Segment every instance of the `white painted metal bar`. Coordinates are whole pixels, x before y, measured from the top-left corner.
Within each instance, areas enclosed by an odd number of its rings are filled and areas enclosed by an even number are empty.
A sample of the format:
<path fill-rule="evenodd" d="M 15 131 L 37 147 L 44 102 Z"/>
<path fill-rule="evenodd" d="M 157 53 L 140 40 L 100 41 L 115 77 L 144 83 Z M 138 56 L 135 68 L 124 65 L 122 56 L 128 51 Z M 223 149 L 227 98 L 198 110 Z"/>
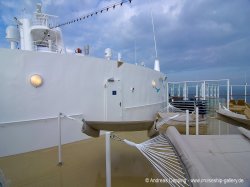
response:
<path fill-rule="evenodd" d="M 199 109 L 200 108 L 196 107 L 196 113 L 195 111 L 196 115 L 196 135 L 199 135 Z"/>
<path fill-rule="evenodd" d="M 229 110 L 229 101 L 230 103 L 229 90 L 230 82 L 228 78 L 227 83 L 227 107 Z"/>
<path fill-rule="evenodd" d="M 62 150 L 61 145 L 62 147 L 61 142 L 61 115 L 63 114 L 59 113 L 58 118 L 58 166 L 61 166 L 62 164 Z"/>
<path fill-rule="evenodd" d="M 31 122 L 45 120 L 51 120 L 55 119 L 55 121 L 58 117 L 59 116 L 55 116 L 51 117 L 47 117 L 34 119 L 30 119 L 15 121 L 6 122 L 2 122 L 0 123 L 0 127 L 5 127 L 6 125 L 10 126 L 8 125 L 20 125 L 17 123 Z M 71 114 L 73 115 L 69 115 L 72 116 L 79 116 L 83 114 Z"/>
<path fill-rule="evenodd" d="M 220 86 L 218 84 L 217 91 L 217 98 L 221 97 L 220 96 Z"/>
<path fill-rule="evenodd" d="M 217 90 L 217 85 L 215 85 L 213 89 L 213 97 L 216 98 L 216 90 L 217 92 L 216 88 Z"/>
<path fill-rule="evenodd" d="M 250 85 L 242 84 L 244 85 L 240 84 L 242 85 L 238 84 L 240 85 L 236 84 L 238 85 L 232 84 L 231 85 L 235 87 L 239 87 L 250 86 Z"/>
<path fill-rule="evenodd" d="M 230 88 L 231 96 L 231 101 L 233 98 L 233 86 L 231 84 L 231 90 Z"/>
<path fill-rule="evenodd" d="M 189 110 L 186 110 L 186 135 L 189 135 Z"/>
<path fill-rule="evenodd" d="M 246 98 L 247 94 L 247 82 L 244 87 L 245 87 L 245 91 L 244 89 L 245 93 L 244 92 L 245 99 L 245 104 L 247 101 L 247 96 Z"/>
<path fill-rule="evenodd" d="M 219 128 L 218 131 L 219 135 L 221 135 L 221 121 L 219 120 L 217 121 L 219 122 L 218 127 Z"/>
<path fill-rule="evenodd" d="M 178 86 L 178 97 L 180 97 L 180 83 Z"/>
<path fill-rule="evenodd" d="M 206 83 L 205 80 L 202 85 L 202 99 L 205 100 L 206 98 L 205 99 L 206 96 L 206 92 L 205 94 L 206 90 L 206 85 L 205 87 Z"/>
<path fill-rule="evenodd" d="M 174 96 L 175 94 L 175 85 L 173 83 L 172 87 L 172 91 L 171 96 Z"/>
<path fill-rule="evenodd" d="M 166 89 L 166 94 L 167 94 L 166 99 L 167 101 L 166 102 L 168 103 L 166 103 L 168 107 L 169 101 L 169 89 L 168 82 L 166 82 L 166 86 L 167 84 Z"/>
<path fill-rule="evenodd" d="M 187 84 L 188 83 L 184 82 L 183 91 L 183 99 L 186 100 L 187 100 L 187 94 L 186 96 L 187 90 Z"/>
<path fill-rule="evenodd" d="M 62 142 L 61 127 L 61 118 L 64 117 L 69 118 L 67 119 L 73 120 L 81 124 L 83 123 L 83 122 L 72 117 L 66 115 L 62 113 L 59 113 L 58 118 L 58 166 L 62 166 L 63 163 L 62 158 Z"/>
<path fill-rule="evenodd" d="M 205 98 L 208 98 L 209 96 L 209 87 L 205 82 Z"/>
<path fill-rule="evenodd" d="M 206 80 L 192 81 L 186 81 L 184 82 L 191 83 L 201 83 L 205 81 L 206 82 L 219 82 L 226 81 L 229 79 L 220 79 L 216 80 Z M 183 83 L 183 81 L 181 82 L 182 81 L 178 82 L 170 82 L 168 83 L 174 84 Z"/>
<path fill-rule="evenodd" d="M 196 86 L 196 97 L 195 95 L 196 99 L 197 101 L 199 96 L 198 89 L 198 83 Z"/>
<path fill-rule="evenodd" d="M 106 148 L 106 187 L 111 187 L 111 153 L 110 138 L 111 133 L 110 132 L 106 132 L 105 136 Z"/>
<path fill-rule="evenodd" d="M 209 96 L 212 97 L 213 97 L 213 86 L 212 84 L 209 88 Z"/>
<path fill-rule="evenodd" d="M 161 105 L 165 103 L 163 102 L 158 102 L 154 103 L 151 103 L 142 105 L 128 106 L 124 107 L 124 109 L 127 109 L 125 110 L 130 109 L 131 109 L 135 108 L 144 107 L 156 105 L 160 105 L 161 103 Z"/>

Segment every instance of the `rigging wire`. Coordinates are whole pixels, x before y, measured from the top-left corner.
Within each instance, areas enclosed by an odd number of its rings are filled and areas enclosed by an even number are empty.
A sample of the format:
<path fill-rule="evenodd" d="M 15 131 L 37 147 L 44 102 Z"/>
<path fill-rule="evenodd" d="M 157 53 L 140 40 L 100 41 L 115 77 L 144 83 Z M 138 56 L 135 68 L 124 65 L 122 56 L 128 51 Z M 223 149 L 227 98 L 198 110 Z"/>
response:
<path fill-rule="evenodd" d="M 116 9 L 114 8 L 118 6 L 122 6 L 122 5 L 129 2 L 130 3 L 133 1 L 131 0 L 122 0 L 122 1 L 115 3 L 111 5 L 105 7 L 99 10 L 95 11 L 92 12 L 79 17 L 71 20 L 64 23 L 59 24 L 53 27 L 50 28 L 52 29 L 58 27 L 64 26 L 67 25 L 80 21 L 87 19 L 104 12 L 106 11 L 107 12 L 111 9 Z"/>

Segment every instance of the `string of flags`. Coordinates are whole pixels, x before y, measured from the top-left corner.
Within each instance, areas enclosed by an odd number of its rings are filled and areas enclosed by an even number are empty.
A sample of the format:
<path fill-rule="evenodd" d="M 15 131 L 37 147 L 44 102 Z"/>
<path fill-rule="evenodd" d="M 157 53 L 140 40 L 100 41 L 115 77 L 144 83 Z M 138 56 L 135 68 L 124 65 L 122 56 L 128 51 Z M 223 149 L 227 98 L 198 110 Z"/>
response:
<path fill-rule="evenodd" d="M 130 3 L 133 1 L 131 0 L 125 0 L 118 2 L 111 5 L 105 7 L 101 9 L 87 14 L 74 19 L 64 23 L 56 25 L 57 26 L 51 27 L 51 29 L 54 28 L 63 26 L 67 25 L 80 21 L 87 19 L 94 16 L 102 13 L 107 12 L 111 9 L 115 9 L 118 6 L 122 6 L 124 4 L 129 2 Z"/>

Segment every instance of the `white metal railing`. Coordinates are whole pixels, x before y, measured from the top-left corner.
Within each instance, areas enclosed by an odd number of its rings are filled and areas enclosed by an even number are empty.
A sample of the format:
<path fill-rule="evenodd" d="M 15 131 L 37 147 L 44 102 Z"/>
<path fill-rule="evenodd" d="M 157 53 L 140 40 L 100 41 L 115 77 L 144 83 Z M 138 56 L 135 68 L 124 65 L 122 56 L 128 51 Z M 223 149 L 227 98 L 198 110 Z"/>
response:
<path fill-rule="evenodd" d="M 192 81 L 174 82 L 170 82 L 168 83 L 169 95 L 171 97 L 182 97 L 183 99 L 184 100 L 188 98 L 203 99 L 203 100 L 208 99 L 221 99 L 225 98 L 226 100 L 226 105 L 228 109 L 230 100 L 235 98 L 240 99 L 244 99 L 245 103 L 250 102 L 250 85 L 246 84 L 230 84 L 230 83 L 229 79 L 221 79 L 219 80 L 210 80 Z M 239 89 L 242 88 L 241 90 Z"/>
<path fill-rule="evenodd" d="M 55 22 L 55 18 L 59 17 L 57 16 L 51 15 L 42 13 L 38 13 L 36 12 L 34 16 L 34 19 L 32 21 L 32 25 L 36 26 L 35 25 L 50 27 L 50 28 L 54 26 L 55 24 L 56 26 Z"/>
<path fill-rule="evenodd" d="M 58 50 L 58 46 L 54 43 L 52 41 L 50 42 L 46 40 L 36 40 L 38 41 L 33 41 L 34 50 L 37 51 L 46 51 L 57 52 Z"/>
<path fill-rule="evenodd" d="M 144 107 L 156 105 L 167 103 L 167 101 L 162 101 L 160 102 L 152 103 L 141 105 L 129 106 L 123 108 L 125 109 L 130 109 Z"/>
<path fill-rule="evenodd" d="M 49 116 L 51 117 L 37 118 L 22 120 L 11 121 L 5 122 L 0 122 L 0 127 L 4 127 L 12 125 L 19 125 L 19 123 L 35 122 L 36 121 L 51 120 L 56 119 L 59 117 L 57 116 Z M 78 117 L 83 115 L 81 114 L 72 114 L 68 116 L 74 117 Z"/>
<path fill-rule="evenodd" d="M 232 84 L 230 85 L 229 86 L 229 93 L 230 99 L 232 99 L 236 96 L 240 96 L 244 98 L 245 102 L 246 102 L 249 100 L 246 98 L 250 97 L 250 85 L 246 84 Z M 206 90 L 206 97 L 209 98 L 219 98 L 220 96 L 224 96 L 227 94 L 222 94 L 220 88 L 228 86 L 226 85 L 207 85 Z M 180 90 L 181 90 L 182 86 L 173 84 L 169 86 L 170 93 L 169 91 L 170 96 L 184 97 Z M 193 87 L 196 91 L 195 90 L 195 96 L 193 92 L 192 96 L 193 94 L 195 98 L 203 98 L 204 93 L 201 92 L 203 92 L 200 85 L 194 85 L 190 86 L 187 86 L 187 90 L 191 90 Z M 242 89 L 240 94 L 238 89 L 238 93 L 233 93 L 235 89 L 235 88 L 239 88 L 241 87 Z M 187 92 L 187 96 L 189 96 L 192 94 L 188 93 Z M 200 94 L 199 91 L 199 87 L 200 89 Z M 172 84 L 171 82 L 170 84 Z"/>
<path fill-rule="evenodd" d="M 250 92 L 248 93 L 247 91 L 249 87 L 250 89 L 250 85 L 248 85 L 247 83 L 243 85 L 230 85 L 230 99 L 232 100 L 234 96 L 244 96 L 244 100 L 247 104 L 248 99 L 247 101 L 247 97 L 250 97 Z M 244 94 L 233 94 L 233 88 L 236 88 L 234 87 L 239 87 L 237 88 L 242 87 L 244 90 Z"/>
<path fill-rule="evenodd" d="M 48 26 L 48 19 L 46 18 L 37 18 L 33 20 L 32 21 L 32 25 L 36 25 L 49 27 Z"/>

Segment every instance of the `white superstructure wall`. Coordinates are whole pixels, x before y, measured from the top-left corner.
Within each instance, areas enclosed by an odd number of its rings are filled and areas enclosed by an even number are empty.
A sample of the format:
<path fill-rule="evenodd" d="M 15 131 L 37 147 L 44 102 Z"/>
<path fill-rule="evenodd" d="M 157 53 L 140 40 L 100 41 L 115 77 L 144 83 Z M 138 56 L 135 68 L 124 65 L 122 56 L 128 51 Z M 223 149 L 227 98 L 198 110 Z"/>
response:
<path fill-rule="evenodd" d="M 20 29 L 20 33 L 21 49 L 24 50 L 33 50 L 33 43 L 32 34 L 31 36 L 30 31 L 31 23 L 29 19 L 24 18 L 19 21 L 23 24 L 19 25 Z"/>

